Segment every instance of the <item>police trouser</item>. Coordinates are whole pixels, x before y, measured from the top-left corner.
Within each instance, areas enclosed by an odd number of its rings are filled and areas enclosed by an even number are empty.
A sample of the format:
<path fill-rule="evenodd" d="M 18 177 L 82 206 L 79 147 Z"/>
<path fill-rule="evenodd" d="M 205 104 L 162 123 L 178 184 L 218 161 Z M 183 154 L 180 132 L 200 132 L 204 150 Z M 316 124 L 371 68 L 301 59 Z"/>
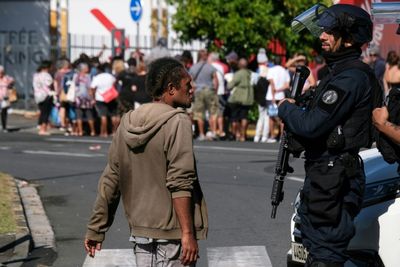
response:
<path fill-rule="evenodd" d="M 306 172 L 306 177 L 301 196 L 302 200 L 298 212 L 301 219 L 301 225 L 302 241 L 309 253 L 309 257 L 306 266 L 311 266 L 312 262 L 332 263 L 337 263 L 331 266 L 341 266 L 347 259 L 346 250 L 349 243 L 355 232 L 353 220 L 359 211 L 361 207 L 365 181 L 365 177 L 361 160 L 355 155 L 346 154 L 339 156 L 310 161 L 306 160 L 305 166 Z"/>

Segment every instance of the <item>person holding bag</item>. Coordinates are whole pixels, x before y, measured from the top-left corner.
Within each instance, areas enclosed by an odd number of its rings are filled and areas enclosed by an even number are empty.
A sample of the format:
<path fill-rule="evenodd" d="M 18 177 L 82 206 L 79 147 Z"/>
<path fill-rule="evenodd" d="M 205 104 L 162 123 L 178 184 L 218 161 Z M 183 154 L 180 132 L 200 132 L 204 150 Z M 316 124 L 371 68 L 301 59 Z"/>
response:
<path fill-rule="evenodd" d="M 38 123 L 40 128 L 39 129 L 39 135 L 51 135 L 48 131 L 50 113 L 52 109 L 53 105 L 53 97 L 54 93 L 53 88 L 53 79 L 49 72 L 51 66 L 51 62 L 45 59 L 39 66 L 36 72 L 33 77 L 33 83 L 34 97 L 35 101 L 38 105 L 40 112 Z"/>
<path fill-rule="evenodd" d="M 117 102 L 118 92 L 115 87 L 115 83 L 116 79 L 112 74 L 105 72 L 105 65 L 103 64 L 98 67 L 99 74 L 94 77 L 91 84 L 91 90 L 95 97 L 96 102 L 95 107 L 97 112 L 101 119 L 100 130 L 100 136 L 104 137 L 108 137 L 108 117 L 111 117 L 112 125 L 112 133 L 116 133 L 115 132 L 119 124 L 119 117 L 117 113 Z"/>
<path fill-rule="evenodd" d="M 238 65 L 239 69 L 236 73 L 235 71 L 232 81 L 229 82 L 227 86 L 229 90 L 232 90 L 228 100 L 231 110 L 232 129 L 232 133 L 236 136 L 236 140 L 242 142 L 246 140 L 246 132 L 248 124 L 247 116 L 249 111 L 251 107 L 254 102 L 254 91 L 251 82 L 251 71 L 247 67 L 247 61 L 245 58 L 241 58 Z"/>
<path fill-rule="evenodd" d="M 7 132 L 7 119 L 8 109 L 10 105 L 10 101 L 8 93 L 14 82 L 13 78 L 7 75 L 5 75 L 5 71 L 3 66 L 0 65 L 0 98 L 1 116 L 2 130 L 3 132 Z"/>

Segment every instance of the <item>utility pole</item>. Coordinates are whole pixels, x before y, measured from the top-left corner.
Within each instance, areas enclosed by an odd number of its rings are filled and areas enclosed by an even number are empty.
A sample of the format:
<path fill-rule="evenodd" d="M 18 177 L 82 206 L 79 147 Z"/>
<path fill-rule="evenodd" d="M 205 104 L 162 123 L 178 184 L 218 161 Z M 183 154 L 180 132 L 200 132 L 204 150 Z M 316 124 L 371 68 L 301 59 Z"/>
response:
<path fill-rule="evenodd" d="M 60 21 L 60 28 L 61 42 L 60 47 L 61 45 L 61 55 L 66 56 L 67 56 L 68 38 L 68 13 L 67 0 L 60 0 L 60 14 L 61 12 Z"/>

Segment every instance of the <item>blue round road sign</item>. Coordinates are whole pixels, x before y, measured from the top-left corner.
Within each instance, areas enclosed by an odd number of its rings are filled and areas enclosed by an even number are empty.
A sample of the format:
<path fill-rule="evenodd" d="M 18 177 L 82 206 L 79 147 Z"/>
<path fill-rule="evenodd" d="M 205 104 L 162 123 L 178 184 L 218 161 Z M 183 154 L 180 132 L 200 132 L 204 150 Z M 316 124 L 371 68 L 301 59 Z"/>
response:
<path fill-rule="evenodd" d="M 142 13 L 142 6 L 140 0 L 131 0 L 130 9 L 130 13 L 133 20 L 133 21 L 138 22 L 140 20 Z"/>

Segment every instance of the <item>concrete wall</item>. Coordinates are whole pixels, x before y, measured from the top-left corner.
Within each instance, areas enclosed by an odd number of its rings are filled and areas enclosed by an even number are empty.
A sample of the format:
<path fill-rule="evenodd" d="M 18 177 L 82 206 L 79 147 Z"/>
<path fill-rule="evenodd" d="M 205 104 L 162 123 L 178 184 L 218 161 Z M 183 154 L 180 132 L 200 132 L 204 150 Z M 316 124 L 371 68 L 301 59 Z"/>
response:
<path fill-rule="evenodd" d="M 16 87 L 20 95 L 28 95 L 32 93 L 32 76 L 41 60 L 49 58 L 49 47 L 50 43 L 49 30 L 49 0 L 0 0 L 0 64 L 4 66 L 7 74 L 13 76 L 16 80 Z"/>

